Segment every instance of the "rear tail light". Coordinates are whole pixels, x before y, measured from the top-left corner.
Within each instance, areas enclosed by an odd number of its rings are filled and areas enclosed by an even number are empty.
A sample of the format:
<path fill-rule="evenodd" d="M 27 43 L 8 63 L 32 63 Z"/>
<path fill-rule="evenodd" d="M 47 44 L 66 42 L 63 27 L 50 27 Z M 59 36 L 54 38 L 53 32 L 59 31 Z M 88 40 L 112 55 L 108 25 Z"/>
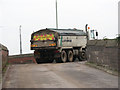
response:
<path fill-rule="evenodd" d="M 37 45 L 31 45 L 31 47 L 37 47 Z"/>

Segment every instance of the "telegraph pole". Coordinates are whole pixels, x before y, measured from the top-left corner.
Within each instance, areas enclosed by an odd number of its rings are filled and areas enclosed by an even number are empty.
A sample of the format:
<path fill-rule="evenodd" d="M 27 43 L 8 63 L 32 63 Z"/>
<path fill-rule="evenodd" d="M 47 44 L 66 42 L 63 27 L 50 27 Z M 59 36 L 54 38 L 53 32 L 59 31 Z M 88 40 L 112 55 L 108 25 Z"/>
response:
<path fill-rule="evenodd" d="M 19 26 L 20 38 L 20 54 L 22 54 L 22 46 L 21 35 L 21 25 Z"/>
<path fill-rule="evenodd" d="M 57 4 L 57 0 L 56 1 L 56 29 L 58 29 L 58 15 Z"/>

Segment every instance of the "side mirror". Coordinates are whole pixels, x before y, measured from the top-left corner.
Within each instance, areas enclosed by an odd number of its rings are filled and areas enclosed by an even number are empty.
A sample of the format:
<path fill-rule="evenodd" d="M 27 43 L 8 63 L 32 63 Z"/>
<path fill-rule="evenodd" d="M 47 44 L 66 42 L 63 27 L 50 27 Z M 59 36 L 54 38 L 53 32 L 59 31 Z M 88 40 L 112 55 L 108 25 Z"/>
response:
<path fill-rule="evenodd" d="M 96 36 L 98 36 L 98 32 L 96 32 Z"/>

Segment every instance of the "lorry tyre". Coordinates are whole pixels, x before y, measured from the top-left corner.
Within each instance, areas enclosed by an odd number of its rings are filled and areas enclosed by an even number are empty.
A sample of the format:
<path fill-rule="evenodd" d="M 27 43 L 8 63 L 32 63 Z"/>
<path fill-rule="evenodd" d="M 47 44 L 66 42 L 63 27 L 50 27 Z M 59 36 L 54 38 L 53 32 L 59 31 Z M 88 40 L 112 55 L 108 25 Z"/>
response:
<path fill-rule="evenodd" d="M 48 58 L 47 60 L 46 58 L 44 59 L 45 58 L 39 59 L 41 58 L 36 58 L 36 60 L 37 64 L 44 63 L 52 63 L 53 61 L 53 60 Z"/>
<path fill-rule="evenodd" d="M 81 61 L 85 61 L 87 58 L 86 59 L 86 54 L 85 50 L 81 50 L 83 51 L 79 51 L 78 59 Z"/>
<path fill-rule="evenodd" d="M 48 63 L 51 63 L 55 60 L 52 58 L 48 59 L 46 59 L 47 64 Z"/>
<path fill-rule="evenodd" d="M 68 60 L 69 62 L 73 62 L 73 53 L 70 49 L 68 52 Z"/>
<path fill-rule="evenodd" d="M 37 64 L 46 63 L 46 60 L 44 60 L 44 61 L 38 58 L 36 60 Z"/>
<path fill-rule="evenodd" d="M 37 65 L 38 64 L 40 64 L 40 59 L 36 58 Z"/>
<path fill-rule="evenodd" d="M 52 63 L 54 59 L 50 58 L 41 58 L 43 59 L 39 62 L 42 63 Z"/>
<path fill-rule="evenodd" d="M 61 53 L 60 58 L 57 58 L 56 61 L 58 63 L 65 63 L 67 60 L 67 54 L 65 50 L 64 49 Z"/>
<path fill-rule="evenodd" d="M 62 62 L 61 58 L 56 58 L 55 61 L 56 59 L 56 63 L 62 63 Z"/>
<path fill-rule="evenodd" d="M 67 54 L 65 50 L 64 49 L 61 53 L 61 59 L 64 64 L 67 60 Z"/>
<path fill-rule="evenodd" d="M 73 56 L 73 63 L 75 61 L 77 57 L 75 56 Z"/>

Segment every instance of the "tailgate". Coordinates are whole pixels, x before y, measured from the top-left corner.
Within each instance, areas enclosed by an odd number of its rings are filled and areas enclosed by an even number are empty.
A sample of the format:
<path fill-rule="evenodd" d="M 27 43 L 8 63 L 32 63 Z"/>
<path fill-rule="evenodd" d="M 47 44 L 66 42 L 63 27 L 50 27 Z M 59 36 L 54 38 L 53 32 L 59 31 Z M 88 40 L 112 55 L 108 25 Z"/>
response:
<path fill-rule="evenodd" d="M 31 47 L 32 49 L 35 48 L 40 48 L 44 47 L 42 48 L 49 47 L 56 47 L 57 45 L 57 43 L 55 35 L 52 31 L 50 34 L 50 32 L 46 34 L 45 32 L 43 33 L 44 32 L 39 33 L 41 32 L 34 34 L 32 37 L 31 43 Z"/>

